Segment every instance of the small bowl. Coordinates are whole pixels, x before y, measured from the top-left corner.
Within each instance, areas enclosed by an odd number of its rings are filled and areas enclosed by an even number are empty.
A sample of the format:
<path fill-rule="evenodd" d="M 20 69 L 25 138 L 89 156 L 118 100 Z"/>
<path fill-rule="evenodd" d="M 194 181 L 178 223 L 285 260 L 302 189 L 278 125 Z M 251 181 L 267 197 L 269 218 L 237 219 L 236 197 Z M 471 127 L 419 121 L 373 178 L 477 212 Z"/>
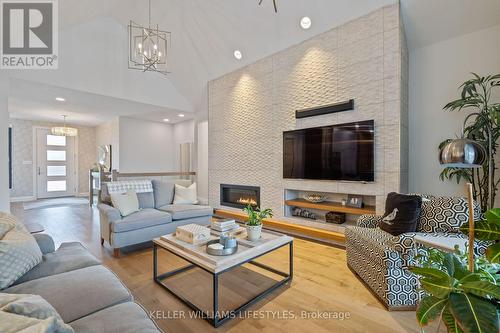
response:
<path fill-rule="evenodd" d="M 217 239 L 215 240 L 209 241 L 206 245 L 206 252 L 211 255 L 220 256 L 226 256 L 231 255 L 237 252 L 238 248 L 237 242 L 235 247 L 220 249 L 222 250 L 217 250 L 209 248 L 209 245 L 214 244 L 219 244 L 219 240 Z"/>
<path fill-rule="evenodd" d="M 304 199 L 310 202 L 317 203 L 323 202 L 327 200 L 327 197 L 323 195 L 319 194 L 307 194 L 303 196 Z"/>

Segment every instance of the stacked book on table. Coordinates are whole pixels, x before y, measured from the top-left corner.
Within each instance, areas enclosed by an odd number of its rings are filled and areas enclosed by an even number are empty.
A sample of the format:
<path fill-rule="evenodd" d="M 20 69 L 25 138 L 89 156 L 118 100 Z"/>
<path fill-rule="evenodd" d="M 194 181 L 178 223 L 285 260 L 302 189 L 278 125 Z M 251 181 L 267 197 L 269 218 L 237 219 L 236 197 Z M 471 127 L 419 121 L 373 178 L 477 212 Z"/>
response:
<path fill-rule="evenodd" d="M 211 223 L 211 229 L 222 233 L 234 231 L 239 229 L 239 226 L 234 219 L 225 219 L 223 220 L 213 220 Z"/>

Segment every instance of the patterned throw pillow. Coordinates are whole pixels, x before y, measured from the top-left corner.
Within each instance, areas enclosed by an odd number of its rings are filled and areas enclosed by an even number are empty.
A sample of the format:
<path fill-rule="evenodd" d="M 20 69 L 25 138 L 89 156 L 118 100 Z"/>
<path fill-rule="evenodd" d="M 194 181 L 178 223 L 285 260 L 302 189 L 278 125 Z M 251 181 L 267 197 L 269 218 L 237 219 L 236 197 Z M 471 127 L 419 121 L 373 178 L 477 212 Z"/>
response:
<path fill-rule="evenodd" d="M 45 300 L 40 296 L 36 295 L 16 294 L 4 294 L 0 293 L 0 332 L 10 333 L 17 332 L 62 333 L 70 333 L 74 332 L 70 326 L 65 324 L 60 316 L 54 308 Z"/>
<path fill-rule="evenodd" d="M 423 200 L 422 205 L 422 209 L 418 226 L 417 231 L 429 233 L 440 232 L 446 233 L 453 232 L 459 232 L 459 227 L 468 221 L 468 202 L 466 198 L 454 197 L 430 197 L 430 201 Z M 475 217 L 479 218 L 481 214 L 480 206 L 475 201 L 474 205 Z"/>
<path fill-rule="evenodd" d="M 17 224 L 8 231 L 5 234 L 0 240 L 0 290 L 7 288 L 26 273 L 42 261 L 42 253 L 35 239 L 24 227 L 19 221 Z M 0 224 L 7 224 L 12 222 L 13 217 L 9 214 L 2 213 L 0 216 Z"/>

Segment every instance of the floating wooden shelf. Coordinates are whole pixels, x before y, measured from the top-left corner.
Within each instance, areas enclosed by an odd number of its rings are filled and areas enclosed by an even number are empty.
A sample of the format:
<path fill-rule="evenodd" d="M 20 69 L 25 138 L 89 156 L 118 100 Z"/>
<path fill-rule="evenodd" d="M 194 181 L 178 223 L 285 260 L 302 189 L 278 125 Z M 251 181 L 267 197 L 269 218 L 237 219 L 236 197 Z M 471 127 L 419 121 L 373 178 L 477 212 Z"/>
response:
<path fill-rule="evenodd" d="M 268 218 L 263 220 L 264 227 L 268 227 L 272 229 L 279 230 L 292 233 L 323 240 L 332 241 L 335 243 L 345 243 L 345 235 L 341 233 L 332 231 L 319 229 L 300 225 L 278 220 L 276 219 Z M 238 212 L 230 211 L 219 209 L 215 209 L 214 213 L 218 216 L 229 218 L 233 218 L 240 221 L 247 221 L 247 215 L 242 212 Z"/>
<path fill-rule="evenodd" d="M 346 206 L 341 205 L 340 203 L 325 201 L 326 202 L 316 203 L 310 202 L 304 199 L 295 199 L 291 200 L 286 200 L 285 204 L 289 206 L 293 206 L 303 208 L 315 209 L 325 211 L 332 211 L 342 213 L 358 215 L 369 214 L 375 214 L 376 211 L 374 206 L 366 206 L 362 208 L 358 208 Z"/>

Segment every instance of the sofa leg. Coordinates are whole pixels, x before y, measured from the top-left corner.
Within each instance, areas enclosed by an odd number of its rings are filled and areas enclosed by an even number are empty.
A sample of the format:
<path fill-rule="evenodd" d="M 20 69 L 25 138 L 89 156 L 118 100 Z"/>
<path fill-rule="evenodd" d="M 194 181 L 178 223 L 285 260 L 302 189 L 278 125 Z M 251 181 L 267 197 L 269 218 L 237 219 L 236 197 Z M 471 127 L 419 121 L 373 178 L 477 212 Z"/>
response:
<path fill-rule="evenodd" d="M 114 251 L 114 257 L 119 258 L 120 256 L 120 250 L 119 248 L 115 248 Z"/>
<path fill-rule="evenodd" d="M 104 238 L 101 238 L 101 246 L 105 245 L 104 244 Z"/>

